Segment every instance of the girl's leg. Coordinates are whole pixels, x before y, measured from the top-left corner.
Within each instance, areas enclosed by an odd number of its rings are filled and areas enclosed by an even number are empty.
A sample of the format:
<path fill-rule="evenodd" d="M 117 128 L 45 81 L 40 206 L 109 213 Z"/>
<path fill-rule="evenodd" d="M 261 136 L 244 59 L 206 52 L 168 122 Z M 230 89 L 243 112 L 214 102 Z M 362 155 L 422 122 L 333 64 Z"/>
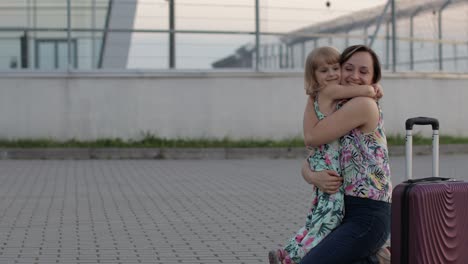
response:
<path fill-rule="evenodd" d="M 390 230 L 390 204 L 371 200 L 353 197 L 345 197 L 346 208 L 345 212 L 345 217 L 341 225 L 331 233 L 320 243 L 309 251 L 307 255 L 302 259 L 301 264 L 352 263 L 372 263 L 376 261 L 375 254 L 386 241 Z"/>
<path fill-rule="evenodd" d="M 277 250 L 273 250 L 269 251 L 268 258 L 269 256 L 269 263 L 272 264 L 296 264 L 295 262 L 291 260 L 291 259 L 287 254 L 287 252 L 283 249 L 279 249 Z"/>

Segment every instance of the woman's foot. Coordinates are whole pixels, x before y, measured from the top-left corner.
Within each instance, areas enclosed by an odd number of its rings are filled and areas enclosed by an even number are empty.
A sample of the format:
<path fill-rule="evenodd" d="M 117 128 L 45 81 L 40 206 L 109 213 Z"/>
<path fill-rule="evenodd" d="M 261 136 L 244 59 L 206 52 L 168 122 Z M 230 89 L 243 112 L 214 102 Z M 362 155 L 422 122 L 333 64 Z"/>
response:
<path fill-rule="evenodd" d="M 377 257 L 379 261 L 379 264 L 390 264 L 391 262 L 391 255 L 390 248 L 385 246 L 383 246 L 377 253 Z"/>

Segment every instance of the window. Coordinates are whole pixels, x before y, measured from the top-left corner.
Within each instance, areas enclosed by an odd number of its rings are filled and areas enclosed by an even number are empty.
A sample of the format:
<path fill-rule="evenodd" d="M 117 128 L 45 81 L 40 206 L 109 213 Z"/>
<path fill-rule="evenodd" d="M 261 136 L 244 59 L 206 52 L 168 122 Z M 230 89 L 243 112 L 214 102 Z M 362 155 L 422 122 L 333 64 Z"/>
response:
<path fill-rule="evenodd" d="M 50 70 L 53 69 L 67 69 L 68 57 L 68 43 L 67 39 L 40 39 L 35 42 L 35 67 L 38 69 Z M 70 45 L 72 52 L 71 60 L 71 64 L 76 69 L 78 64 L 77 59 L 77 43 L 76 39 L 70 40 Z"/>

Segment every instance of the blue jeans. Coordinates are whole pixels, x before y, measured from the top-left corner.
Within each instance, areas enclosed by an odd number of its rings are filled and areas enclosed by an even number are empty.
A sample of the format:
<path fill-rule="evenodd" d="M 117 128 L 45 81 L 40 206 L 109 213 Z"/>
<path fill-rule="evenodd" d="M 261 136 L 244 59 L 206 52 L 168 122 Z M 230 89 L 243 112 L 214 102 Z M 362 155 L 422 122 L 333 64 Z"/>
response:
<path fill-rule="evenodd" d="M 390 220 L 391 204 L 385 202 L 350 196 L 345 196 L 345 215 L 341 225 L 334 230 L 315 247 L 310 250 L 299 264 L 334 264 L 338 263 L 342 264 L 351 263 L 351 264 L 378 263 L 375 253 L 384 245 L 390 234 Z"/>

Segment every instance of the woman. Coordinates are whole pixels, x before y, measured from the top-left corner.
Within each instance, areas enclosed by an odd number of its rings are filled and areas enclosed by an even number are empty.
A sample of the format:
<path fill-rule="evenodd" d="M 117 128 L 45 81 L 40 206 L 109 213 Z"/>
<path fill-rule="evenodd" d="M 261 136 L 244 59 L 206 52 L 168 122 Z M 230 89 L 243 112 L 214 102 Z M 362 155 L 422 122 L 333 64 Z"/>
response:
<path fill-rule="evenodd" d="M 321 119 L 326 118 L 326 114 L 336 111 L 335 103 L 337 99 L 341 99 L 362 96 L 366 96 L 374 98 L 376 95 L 376 88 L 370 85 L 362 85 L 344 86 L 339 84 L 341 77 L 341 68 L 339 63 L 341 55 L 336 48 L 328 46 L 324 46 L 316 48 L 310 52 L 306 59 L 304 77 L 306 94 L 313 96 L 315 98 L 314 103 L 315 116 Z M 320 190 L 314 185 L 312 195 L 312 201 L 311 206 L 307 214 L 305 224 L 287 242 L 285 246 L 269 252 L 269 264 L 288 263 L 294 264 L 300 262 L 302 257 L 340 224 L 344 214 L 344 189 L 341 187 L 339 192 L 331 195 Z M 332 142 L 321 145 L 313 150 L 314 154 L 309 157 L 309 167 L 316 171 L 327 170 L 333 170 L 341 174 L 339 154 L 339 140 L 337 139 Z"/>
<path fill-rule="evenodd" d="M 340 164 L 344 181 L 332 171 L 312 172 L 305 161 L 302 171 L 305 180 L 330 194 L 337 192 L 342 183 L 345 189 L 345 215 L 341 225 L 332 232 L 306 255 L 302 260 L 301 264 L 334 263 L 378 263 L 375 254 L 384 244 L 390 234 L 390 214 L 391 184 L 387 145 L 383 127 L 382 113 L 379 104 L 371 98 L 357 97 L 351 99 L 345 103 L 336 102 L 339 109 L 319 122 L 315 116 L 312 100 L 308 100 L 304 116 L 304 139 L 307 146 L 317 146 L 340 138 Z M 362 45 L 355 45 L 344 50 L 340 58 L 341 70 L 341 85 L 368 85 L 377 83 L 381 77 L 380 63 L 376 54 L 369 47 Z"/>

